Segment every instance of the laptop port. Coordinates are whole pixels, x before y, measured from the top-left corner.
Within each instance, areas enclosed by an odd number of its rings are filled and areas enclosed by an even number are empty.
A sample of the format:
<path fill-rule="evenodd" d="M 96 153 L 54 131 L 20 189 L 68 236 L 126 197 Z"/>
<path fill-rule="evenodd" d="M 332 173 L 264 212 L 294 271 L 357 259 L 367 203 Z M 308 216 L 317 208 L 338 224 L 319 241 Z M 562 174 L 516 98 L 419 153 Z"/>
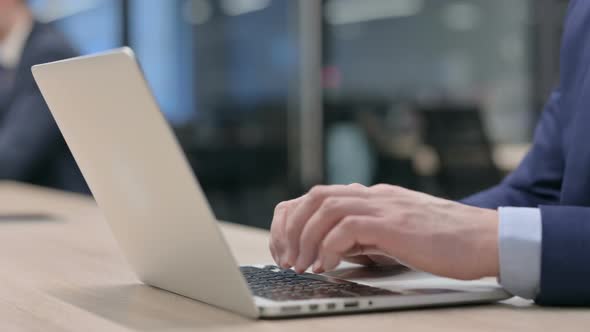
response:
<path fill-rule="evenodd" d="M 299 306 L 283 306 L 285 307 L 281 307 L 281 312 L 284 313 L 296 313 L 300 311 L 301 309 L 301 307 Z"/>
<path fill-rule="evenodd" d="M 359 306 L 359 302 L 357 301 L 353 302 L 345 302 L 344 304 L 344 308 L 357 308 Z"/>
<path fill-rule="evenodd" d="M 313 305 L 309 305 L 309 307 L 310 311 L 314 311 L 318 310 L 319 306 L 316 304 L 311 304 Z"/>
<path fill-rule="evenodd" d="M 336 304 L 334 303 L 329 303 L 326 305 L 326 309 L 331 310 L 335 309 L 336 308 Z"/>

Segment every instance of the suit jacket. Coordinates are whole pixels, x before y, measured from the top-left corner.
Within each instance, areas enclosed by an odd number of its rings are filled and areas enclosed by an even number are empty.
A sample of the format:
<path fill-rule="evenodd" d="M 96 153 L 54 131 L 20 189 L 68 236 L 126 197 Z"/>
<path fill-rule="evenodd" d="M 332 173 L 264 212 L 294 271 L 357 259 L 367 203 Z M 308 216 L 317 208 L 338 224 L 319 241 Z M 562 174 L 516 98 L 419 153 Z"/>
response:
<path fill-rule="evenodd" d="M 552 305 L 590 305 L 590 70 L 590 0 L 574 0 L 570 2 L 561 51 L 561 77 L 558 85 L 551 95 L 536 129 L 533 146 L 519 167 L 498 186 L 466 199 L 465 203 L 482 207 L 495 208 L 501 206 L 540 207 L 542 221 L 541 268 L 540 290 L 536 301 L 541 304 Z"/>
<path fill-rule="evenodd" d="M 85 182 L 35 83 L 30 69 L 32 65 L 76 56 L 77 54 L 61 34 L 49 25 L 35 23 L 24 47 L 8 99 L 3 101 L 0 105 L 0 179 L 9 179 L 78 192 L 88 192 Z"/>

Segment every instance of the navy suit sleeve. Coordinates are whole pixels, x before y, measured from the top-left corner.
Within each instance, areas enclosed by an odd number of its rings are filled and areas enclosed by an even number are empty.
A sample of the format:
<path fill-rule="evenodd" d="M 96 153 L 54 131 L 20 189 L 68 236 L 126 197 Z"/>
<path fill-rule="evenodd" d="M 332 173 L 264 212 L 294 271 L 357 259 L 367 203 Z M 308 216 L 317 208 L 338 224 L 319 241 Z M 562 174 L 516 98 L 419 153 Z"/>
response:
<path fill-rule="evenodd" d="M 541 206 L 542 220 L 542 257 L 540 287 L 540 292 L 536 299 L 536 303 L 544 305 L 590 305 L 590 266 L 589 262 L 590 254 L 590 208 L 586 207 L 551 206 Z"/>
<path fill-rule="evenodd" d="M 507 177 L 502 183 L 497 186 L 467 198 L 461 201 L 466 204 L 486 208 L 497 208 L 501 206 L 526 207 L 536 207 L 543 204 L 553 204 L 558 202 L 564 168 L 563 154 L 561 146 L 561 129 L 558 116 L 560 106 L 561 94 L 557 88 L 551 95 L 536 129 L 532 148 L 516 170 Z"/>
<path fill-rule="evenodd" d="M 27 69 L 27 77 L 20 81 L 13 100 L 0 123 L 0 178 L 26 181 L 28 176 L 36 172 L 35 168 L 45 164 L 44 161 L 58 151 L 61 140 L 61 135 L 32 76 L 31 72 Z M 32 62 L 42 63 L 64 58 L 65 54 L 55 52 L 43 54 L 43 59 Z"/>
<path fill-rule="evenodd" d="M 465 203 L 483 207 L 494 208 L 500 206 L 540 206 L 541 218 L 540 283 L 535 301 L 543 305 L 590 305 L 590 211 L 587 187 L 587 132 L 582 132 L 576 138 L 574 128 L 583 131 L 588 118 L 587 93 L 590 28 L 590 1 L 571 0 L 565 27 L 561 56 L 561 85 L 552 95 L 537 129 L 532 149 L 517 170 L 498 186 L 489 190 L 466 199 Z M 569 175 L 565 168 L 566 154 L 568 159 Z"/>

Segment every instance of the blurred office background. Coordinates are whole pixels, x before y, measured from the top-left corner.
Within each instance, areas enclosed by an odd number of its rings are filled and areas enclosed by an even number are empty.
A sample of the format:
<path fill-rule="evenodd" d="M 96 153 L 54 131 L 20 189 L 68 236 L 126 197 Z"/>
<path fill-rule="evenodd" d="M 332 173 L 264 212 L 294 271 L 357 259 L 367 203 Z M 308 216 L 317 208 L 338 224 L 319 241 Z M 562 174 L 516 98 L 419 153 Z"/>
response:
<path fill-rule="evenodd" d="M 205 190 L 218 218 L 268 228 L 276 202 L 298 196 L 317 183 L 391 183 L 456 199 L 496 183 L 519 163 L 529 146 L 536 121 L 548 92 L 557 80 L 559 41 L 566 0 L 131 0 L 31 0 L 39 20 L 57 24 L 83 54 L 128 45 L 135 50 L 151 86 Z"/>

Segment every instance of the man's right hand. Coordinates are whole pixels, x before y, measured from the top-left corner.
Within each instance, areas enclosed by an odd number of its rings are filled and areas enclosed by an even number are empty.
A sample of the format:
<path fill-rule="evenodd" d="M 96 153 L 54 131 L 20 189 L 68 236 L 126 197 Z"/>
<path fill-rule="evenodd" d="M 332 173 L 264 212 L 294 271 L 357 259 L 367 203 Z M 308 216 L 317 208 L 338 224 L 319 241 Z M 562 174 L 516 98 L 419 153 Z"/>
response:
<path fill-rule="evenodd" d="M 275 240 L 284 233 L 276 227 L 284 227 L 286 224 L 286 218 L 289 211 L 294 211 L 298 205 L 305 197 L 305 195 L 292 200 L 282 202 L 277 205 L 274 212 L 273 221 L 271 228 L 271 234 L 273 234 Z M 375 253 L 377 254 L 369 254 L 351 255 L 345 258 L 345 261 L 356 264 L 368 266 L 381 265 L 401 265 L 398 261 L 393 258 Z M 280 264 L 280 258 L 278 257 L 278 253 L 276 249 L 272 244 L 273 238 L 271 238 L 271 242 L 269 242 L 269 247 L 274 260 L 278 264 L 279 264 L 284 268 L 289 268 L 292 267 L 285 263 Z"/>
<path fill-rule="evenodd" d="M 317 186 L 301 198 L 278 204 L 272 226 L 270 248 L 274 259 L 283 268 L 294 267 L 299 274 L 312 266 L 315 273 L 333 270 L 343 260 L 353 260 L 364 263 L 375 262 L 373 255 L 391 257 L 422 271 L 450 278 L 469 280 L 490 276 L 495 277 L 499 274 L 498 249 L 498 211 L 473 207 L 396 186 L 381 184 L 369 187 L 358 184 L 347 185 Z"/>

